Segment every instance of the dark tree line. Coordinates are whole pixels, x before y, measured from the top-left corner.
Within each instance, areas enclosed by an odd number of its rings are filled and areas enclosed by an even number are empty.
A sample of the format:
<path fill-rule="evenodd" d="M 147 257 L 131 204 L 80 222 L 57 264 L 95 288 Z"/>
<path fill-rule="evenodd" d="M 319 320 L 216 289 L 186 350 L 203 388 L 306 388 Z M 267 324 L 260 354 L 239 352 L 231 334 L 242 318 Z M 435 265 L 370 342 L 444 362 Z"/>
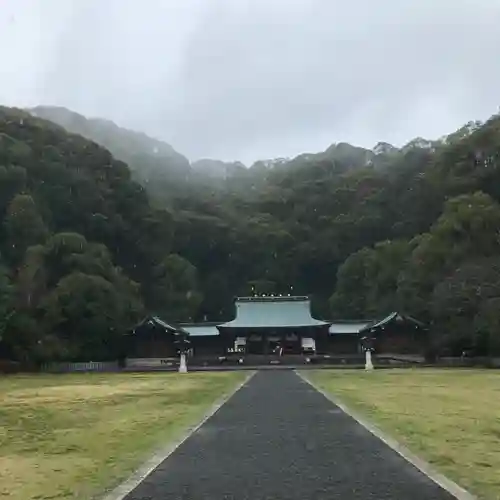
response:
<path fill-rule="evenodd" d="M 20 360 L 69 359 L 100 359 L 115 356 L 122 334 L 143 316 L 146 310 L 154 309 L 160 314 L 178 318 L 192 316 L 200 301 L 196 269 L 174 251 L 173 244 L 174 222 L 169 212 L 151 206 L 145 189 L 132 180 L 128 165 L 113 158 L 106 149 L 78 135 L 70 134 L 61 127 L 16 109 L 0 108 L 0 327 L 3 355 Z"/>
<path fill-rule="evenodd" d="M 0 108 L 0 332 L 3 355 L 18 359 L 103 359 L 117 355 L 123 333 L 148 312 L 172 321 L 232 319 L 232 297 L 253 292 L 310 294 L 317 316 L 344 318 L 375 318 L 399 309 L 431 323 L 434 348 L 459 353 L 466 349 L 481 354 L 495 354 L 499 351 L 500 238 L 500 118 L 494 117 L 485 124 L 470 123 L 444 139 L 432 142 L 417 138 L 400 150 L 382 142 L 373 151 L 344 144 L 333 145 L 322 153 L 253 164 L 250 168 L 208 160 L 191 165 L 167 145 L 102 121 L 91 121 L 65 110 L 37 109 L 37 113 L 67 128 L 15 109 Z"/>

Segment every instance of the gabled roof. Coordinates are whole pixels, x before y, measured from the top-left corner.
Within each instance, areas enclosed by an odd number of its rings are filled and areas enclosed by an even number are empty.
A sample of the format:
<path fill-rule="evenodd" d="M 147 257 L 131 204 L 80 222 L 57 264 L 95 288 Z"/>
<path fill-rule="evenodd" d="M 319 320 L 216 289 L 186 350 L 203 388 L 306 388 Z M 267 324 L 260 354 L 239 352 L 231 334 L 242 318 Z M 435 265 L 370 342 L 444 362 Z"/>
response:
<path fill-rule="evenodd" d="M 236 299 L 236 318 L 229 322 L 219 325 L 218 328 L 279 328 L 310 327 L 325 326 L 330 323 L 314 319 L 311 315 L 310 308 L 310 298 L 303 296 L 294 296 L 274 297 L 240 297 Z"/>
<path fill-rule="evenodd" d="M 333 335 L 338 334 L 357 334 L 367 326 L 374 322 L 372 321 L 338 321 L 332 323 L 329 329 L 329 334 Z"/>
<path fill-rule="evenodd" d="M 172 324 L 168 323 L 167 323 L 160 318 L 156 316 L 152 316 L 149 320 L 162 327 L 167 330 L 174 332 L 177 331 L 178 328 Z"/>
<path fill-rule="evenodd" d="M 163 320 L 157 316 L 148 316 L 141 321 L 134 329 L 134 334 L 138 328 L 143 327 L 148 325 L 155 326 L 162 328 L 167 332 L 176 335 L 180 333 L 190 334 L 185 329 L 178 325 L 172 323 L 168 323 Z"/>
<path fill-rule="evenodd" d="M 386 317 L 381 320 L 377 322 L 366 325 L 360 332 L 372 331 L 378 329 L 382 329 L 386 326 L 393 322 L 402 323 L 413 323 L 416 327 L 421 328 L 425 326 L 423 323 L 410 316 L 402 314 L 398 312 L 393 312 Z"/>

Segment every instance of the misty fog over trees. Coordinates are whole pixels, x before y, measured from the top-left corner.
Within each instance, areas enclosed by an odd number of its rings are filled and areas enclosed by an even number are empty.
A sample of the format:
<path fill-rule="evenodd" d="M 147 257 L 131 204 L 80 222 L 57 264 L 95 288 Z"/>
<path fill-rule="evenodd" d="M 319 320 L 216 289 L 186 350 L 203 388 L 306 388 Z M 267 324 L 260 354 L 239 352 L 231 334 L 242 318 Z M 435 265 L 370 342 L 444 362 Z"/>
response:
<path fill-rule="evenodd" d="M 122 335 L 150 312 L 172 321 L 215 321 L 232 319 L 233 296 L 252 293 L 290 293 L 311 295 L 316 316 L 326 318 L 372 319 L 399 309 L 431 324 L 432 344 L 437 351 L 459 354 L 466 348 L 479 355 L 500 354 L 500 116 L 494 116 L 485 123 L 471 122 L 440 140 L 415 139 L 400 149 L 382 142 L 370 150 L 344 143 L 333 144 L 323 152 L 257 162 L 250 166 L 207 159 L 192 163 L 168 144 L 118 126 L 107 120 L 88 119 L 63 108 L 42 107 L 26 110 L 2 107 L 0 111 L 0 316 L 1 357 L 28 361 L 92 359 L 109 359 L 120 355 Z"/>

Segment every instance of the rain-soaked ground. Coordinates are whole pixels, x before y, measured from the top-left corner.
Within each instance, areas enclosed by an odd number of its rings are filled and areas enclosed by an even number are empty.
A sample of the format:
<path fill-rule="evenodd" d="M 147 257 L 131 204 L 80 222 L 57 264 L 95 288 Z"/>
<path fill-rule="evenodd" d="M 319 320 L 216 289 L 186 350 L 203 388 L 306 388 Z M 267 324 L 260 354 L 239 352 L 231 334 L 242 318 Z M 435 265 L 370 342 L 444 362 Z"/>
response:
<path fill-rule="evenodd" d="M 136 488 L 127 496 L 126 500 L 313 500 L 356 499 L 399 500 L 450 500 L 451 496 L 304 381 L 293 371 L 260 371 Z"/>

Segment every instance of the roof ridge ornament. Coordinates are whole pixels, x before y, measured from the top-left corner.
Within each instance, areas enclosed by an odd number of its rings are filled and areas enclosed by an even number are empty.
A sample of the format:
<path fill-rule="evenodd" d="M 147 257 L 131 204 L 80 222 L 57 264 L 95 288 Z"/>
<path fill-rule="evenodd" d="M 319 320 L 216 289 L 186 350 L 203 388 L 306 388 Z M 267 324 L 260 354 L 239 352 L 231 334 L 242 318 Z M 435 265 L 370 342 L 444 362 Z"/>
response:
<path fill-rule="evenodd" d="M 259 296 L 240 296 L 235 298 L 235 303 L 242 302 L 267 302 L 280 301 L 284 302 L 299 301 L 310 301 L 310 297 L 305 295 L 277 295 L 268 295 L 264 294 Z"/>

